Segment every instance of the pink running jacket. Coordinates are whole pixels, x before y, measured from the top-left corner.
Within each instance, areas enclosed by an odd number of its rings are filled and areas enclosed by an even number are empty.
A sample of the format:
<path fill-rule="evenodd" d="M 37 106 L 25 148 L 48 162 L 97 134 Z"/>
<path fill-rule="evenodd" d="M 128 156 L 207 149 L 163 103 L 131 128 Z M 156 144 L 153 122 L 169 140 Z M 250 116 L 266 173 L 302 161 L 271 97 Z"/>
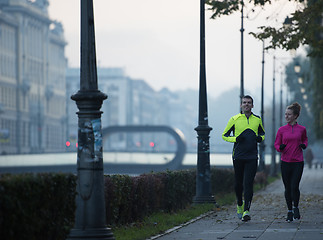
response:
<path fill-rule="evenodd" d="M 303 126 L 296 123 L 296 124 L 292 126 L 292 125 L 288 124 L 283 126 L 278 129 L 274 145 L 275 149 L 279 152 L 281 152 L 281 160 L 287 162 L 299 162 L 304 161 L 303 156 L 303 150 L 299 145 L 304 143 L 307 148 L 308 142 L 307 134 L 306 132 L 306 128 Z M 285 144 L 287 146 L 282 150 L 279 149 L 279 148 L 281 144 Z"/>

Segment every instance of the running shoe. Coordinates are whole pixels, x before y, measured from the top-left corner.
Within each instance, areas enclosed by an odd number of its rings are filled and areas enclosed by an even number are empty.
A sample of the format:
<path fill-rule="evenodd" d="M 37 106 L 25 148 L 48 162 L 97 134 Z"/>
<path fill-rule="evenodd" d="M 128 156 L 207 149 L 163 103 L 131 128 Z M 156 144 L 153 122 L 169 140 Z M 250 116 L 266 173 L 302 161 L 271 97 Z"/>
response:
<path fill-rule="evenodd" d="M 251 218 L 249 214 L 249 211 L 247 210 L 248 211 L 244 211 L 242 218 L 242 221 L 248 222 L 247 221 L 251 220 Z"/>
<path fill-rule="evenodd" d="M 292 222 L 293 220 L 293 212 L 289 211 L 287 215 L 287 217 L 286 221 L 288 222 Z"/>
<path fill-rule="evenodd" d="M 294 219 L 300 219 L 300 215 L 298 207 L 294 207 L 293 210 Z"/>
<path fill-rule="evenodd" d="M 239 219 L 242 219 L 242 217 L 244 209 L 244 200 L 242 206 L 237 205 L 237 215 Z"/>

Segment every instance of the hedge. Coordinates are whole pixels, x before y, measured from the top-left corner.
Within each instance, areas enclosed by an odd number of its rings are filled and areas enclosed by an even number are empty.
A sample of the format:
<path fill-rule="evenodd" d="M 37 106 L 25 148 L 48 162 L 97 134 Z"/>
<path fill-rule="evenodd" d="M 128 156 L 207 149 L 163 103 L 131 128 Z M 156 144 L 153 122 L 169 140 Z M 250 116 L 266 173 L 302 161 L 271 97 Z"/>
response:
<path fill-rule="evenodd" d="M 45 173 L 43 174 L 24 174 L 12 175 L 10 174 L 0 175 L 0 233 L 1 239 L 6 240 L 26 239 L 30 240 L 37 239 L 50 239 L 56 240 L 65 239 L 69 231 L 73 227 L 76 205 L 75 207 L 76 185 L 77 178 L 74 174 Z M 192 203 L 196 188 L 196 169 L 191 170 L 171 171 L 156 173 L 151 173 L 133 177 L 126 175 L 106 175 L 104 180 L 105 182 L 105 193 L 106 213 L 107 225 L 112 226 L 126 224 L 141 220 L 145 216 L 157 211 L 174 212 L 187 206 Z M 211 178 L 212 194 L 233 191 L 233 170 L 228 170 L 211 168 Z"/>
<path fill-rule="evenodd" d="M 105 193 L 107 225 L 116 225 L 125 224 L 140 220 L 145 216 L 153 212 L 159 211 L 172 212 L 186 207 L 191 204 L 196 191 L 196 169 L 189 170 L 170 171 L 155 173 L 145 174 L 135 177 L 131 177 L 127 175 L 109 175 L 105 177 Z M 234 175 L 232 170 L 211 168 L 211 190 L 212 194 L 232 192 L 233 190 Z"/>
<path fill-rule="evenodd" d="M 74 220 L 76 188 L 76 177 L 72 175 L 55 174 L 45 173 L 43 174 L 30 174 L 8 175 L 0 175 L 0 233 L 1 239 L 15 240 L 20 239 L 36 240 L 41 239 L 56 240 L 65 238 L 70 229 L 73 225 Z"/>

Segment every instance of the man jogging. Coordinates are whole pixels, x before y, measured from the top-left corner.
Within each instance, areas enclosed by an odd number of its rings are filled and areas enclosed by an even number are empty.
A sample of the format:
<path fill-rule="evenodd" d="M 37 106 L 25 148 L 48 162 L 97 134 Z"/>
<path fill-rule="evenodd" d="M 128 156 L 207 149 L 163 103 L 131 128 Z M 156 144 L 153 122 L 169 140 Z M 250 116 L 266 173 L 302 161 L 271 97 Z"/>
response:
<path fill-rule="evenodd" d="M 252 113 L 253 104 L 253 100 L 251 96 L 247 95 L 242 98 L 241 108 L 242 112 L 232 117 L 229 121 L 221 137 L 226 141 L 234 143 L 232 156 L 235 175 L 235 190 L 237 201 L 237 217 L 243 221 L 249 221 L 251 218 L 249 212 L 253 194 L 253 184 L 255 175 L 257 171 L 258 149 L 256 144 L 263 141 L 265 137 L 265 133 L 261 118 Z"/>

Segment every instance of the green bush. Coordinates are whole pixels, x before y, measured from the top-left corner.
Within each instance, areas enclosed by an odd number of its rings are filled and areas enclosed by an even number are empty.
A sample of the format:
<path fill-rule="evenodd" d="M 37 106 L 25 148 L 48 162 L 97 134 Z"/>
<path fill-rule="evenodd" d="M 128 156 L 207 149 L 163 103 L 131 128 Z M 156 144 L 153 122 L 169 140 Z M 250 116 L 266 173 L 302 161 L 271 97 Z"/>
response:
<path fill-rule="evenodd" d="M 192 203 L 193 196 L 195 195 L 196 185 L 195 187 L 196 179 L 196 170 L 183 170 L 179 171 L 170 171 L 163 173 L 158 174 L 162 177 L 165 187 L 164 198 L 164 202 L 163 211 L 170 212 L 185 208 L 188 204 Z"/>
<path fill-rule="evenodd" d="M 26 239 L 30 240 L 37 239 L 51 239 L 56 240 L 65 238 L 74 221 L 76 186 L 76 177 L 71 174 L 27 174 L 11 175 L 0 175 L 0 233 L 1 239 L 9 239 L 7 240 Z"/>
<path fill-rule="evenodd" d="M 223 169 L 211 168 L 211 182 L 212 194 L 226 193 L 233 192 L 234 190 L 234 174 L 233 169 Z"/>
<path fill-rule="evenodd" d="M 169 171 L 156 173 L 144 174 L 136 177 L 132 177 L 125 175 L 109 175 L 105 176 L 105 195 L 107 224 L 111 226 L 130 223 L 141 220 L 145 216 L 157 211 L 174 212 L 184 208 L 191 204 L 196 191 L 196 169 L 189 169 L 191 170 Z M 211 168 L 211 180 L 212 194 L 232 192 L 233 190 L 234 175 L 232 170 Z"/>
<path fill-rule="evenodd" d="M 72 174 L 61 174 L 45 173 L 43 174 L 20 174 L 14 175 L 8 174 L 0 175 L 0 235 L 2 240 L 14 240 L 21 239 L 36 240 L 40 239 L 53 240 L 64 240 L 73 226 L 75 215 L 75 202 L 77 177 Z M 196 190 L 196 169 L 189 170 L 170 171 L 146 174 L 133 177 L 126 175 L 106 175 L 104 179 L 105 183 L 105 199 L 107 224 L 113 226 L 126 224 L 142 220 L 146 216 L 156 212 L 175 212 L 186 207 L 191 204 Z M 233 190 L 233 170 L 211 168 L 211 177 L 212 194 L 229 192 Z"/>
<path fill-rule="evenodd" d="M 139 176 L 133 177 L 126 175 L 109 175 L 105 176 L 105 195 L 107 219 L 107 224 L 116 224 L 118 225 L 135 221 L 142 218 L 148 214 L 161 208 L 163 199 L 162 195 L 164 192 L 164 185 L 161 179 L 152 174 L 144 174 Z"/>

